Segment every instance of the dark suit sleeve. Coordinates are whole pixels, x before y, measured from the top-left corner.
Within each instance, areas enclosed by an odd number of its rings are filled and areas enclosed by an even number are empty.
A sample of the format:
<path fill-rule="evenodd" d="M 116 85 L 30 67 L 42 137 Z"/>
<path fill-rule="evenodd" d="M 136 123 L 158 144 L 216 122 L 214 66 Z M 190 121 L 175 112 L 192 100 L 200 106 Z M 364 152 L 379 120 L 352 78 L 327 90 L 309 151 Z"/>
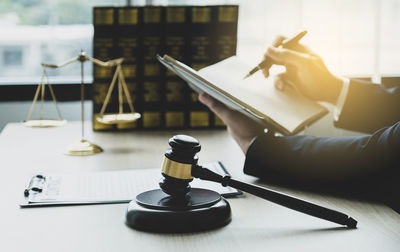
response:
<path fill-rule="evenodd" d="M 371 133 L 381 128 L 390 126 L 400 120 L 400 86 L 396 86 L 388 88 L 383 85 L 374 84 L 356 80 L 351 80 L 347 97 L 337 122 L 335 122 L 335 126 L 345 129 L 367 133 Z"/>
<path fill-rule="evenodd" d="M 305 184 L 317 186 L 327 186 L 331 185 L 338 188 L 344 185 L 350 188 L 357 186 L 357 190 L 373 189 L 377 191 L 384 192 L 395 190 L 395 196 L 398 202 L 399 185 L 400 153 L 400 121 L 392 126 L 381 129 L 370 135 L 351 137 L 331 137 L 295 136 L 276 137 L 268 135 L 261 135 L 255 138 L 247 151 L 244 172 L 249 175 L 258 177 L 274 183 L 293 183 L 297 185 Z M 397 185 L 396 189 L 391 188 Z"/>

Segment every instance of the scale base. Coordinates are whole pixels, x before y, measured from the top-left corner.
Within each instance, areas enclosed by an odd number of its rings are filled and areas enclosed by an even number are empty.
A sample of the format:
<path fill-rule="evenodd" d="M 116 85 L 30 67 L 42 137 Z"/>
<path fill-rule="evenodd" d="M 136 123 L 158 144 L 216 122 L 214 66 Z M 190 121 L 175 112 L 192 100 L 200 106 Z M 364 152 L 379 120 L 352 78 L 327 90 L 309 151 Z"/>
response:
<path fill-rule="evenodd" d="M 33 119 L 31 120 L 26 120 L 22 123 L 23 125 L 24 126 L 34 128 L 44 128 L 55 127 L 59 127 L 63 126 L 68 122 L 65 120 L 47 119 Z"/>
<path fill-rule="evenodd" d="M 231 209 L 228 202 L 216 192 L 206 189 L 192 188 L 185 199 L 179 199 L 173 198 L 159 189 L 147 191 L 138 195 L 135 200 L 131 201 L 128 206 L 126 216 L 126 224 L 135 229 L 143 231 L 161 233 L 177 233 L 196 232 L 214 229 L 227 225 L 231 220 Z"/>
<path fill-rule="evenodd" d="M 86 140 L 81 140 L 77 143 L 75 143 L 70 146 L 67 150 L 66 154 L 71 155 L 80 156 L 84 156 L 91 155 L 103 152 L 103 149 L 100 147 L 94 144 L 93 144 Z"/>

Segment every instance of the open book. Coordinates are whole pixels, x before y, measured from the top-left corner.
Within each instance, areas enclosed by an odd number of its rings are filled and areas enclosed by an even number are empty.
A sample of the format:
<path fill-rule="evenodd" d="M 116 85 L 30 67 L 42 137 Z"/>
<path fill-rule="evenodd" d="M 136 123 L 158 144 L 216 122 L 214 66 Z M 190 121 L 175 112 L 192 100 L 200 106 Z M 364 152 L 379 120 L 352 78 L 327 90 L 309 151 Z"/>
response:
<path fill-rule="evenodd" d="M 197 92 L 204 92 L 233 109 L 241 112 L 264 126 L 269 130 L 275 131 L 285 135 L 293 135 L 298 133 L 306 127 L 319 119 L 329 112 L 327 109 L 321 105 L 305 97 L 293 88 L 287 88 L 283 92 L 275 89 L 273 84 L 272 77 L 265 79 L 261 73 L 257 73 L 245 79 L 242 79 L 253 66 L 246 63 L 238 57 L 234 56 L 212 65 L 197 71 L 178 61 L 167 55 L 163 57 L 157 56 L 159 61 L 183 79 Z"/>

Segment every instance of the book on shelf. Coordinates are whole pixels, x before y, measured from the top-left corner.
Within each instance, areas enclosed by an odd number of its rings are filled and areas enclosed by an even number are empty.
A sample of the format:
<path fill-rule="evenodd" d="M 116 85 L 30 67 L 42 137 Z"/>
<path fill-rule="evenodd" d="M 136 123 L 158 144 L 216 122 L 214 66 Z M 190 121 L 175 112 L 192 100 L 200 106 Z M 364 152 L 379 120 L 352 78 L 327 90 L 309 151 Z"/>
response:
<path fill-rule="evenodd" d="M 218 6 L 215 11 L 218 13 L 214 14 L 217 16 L 215 40 L 215 54 L 216 58 L 214 62 L 218 62 L 234 55 L 236 55 L 237 37 L 238 15 L 238 10 L 237 6 Z M 216 115 L 212 113 L 212 121 L 213 127 L 225 127 L 224 122 Z"/>
<path fill-rule="evenodd" d="M 139 7 L 126 7 L 124 8 L 115 8 L 116 16 L 116 27 L 114 32 L 115 46 L 115 58 L 123 58 L 122 69 L 126 83 L 135 111 L 140 111 L 140 100 L 141 88 L 139 85 L 139 74 L 138 67 L 140 47 L 139 43 L 140 43 Z M 118 129 L 131 129 L 141 127 L 137 120 L 136 122 L 124 123 L 119 123 L 114 126 Z M 123 100 L 123 111 L 130 111 L 128 101 L 124 95 Z M 114 98 L 113 107 L 115 108 L 118 106 L 118 100 Z M 117 98 L 117 89 L 115 88 L 113 96 Z M 118 110 L 114 109 L 114 112 Z"/>
<path fill-rule="evenodd" d="M 194 91 L 207 93 L 211 96 L 233 109 L 239 111 L 268 129 L 286 135 L 294 135 L 300 132 L 305 128 L 324 116 L 328 111 L 325 107 L 314 101 L 309 99 L 301 94 L 294 87 L 289 87 L 282 92 L 276 89 L 273 84 L 273 76 L 265 79 L 261 73 L 255 74 L 248 78 L 242 79 L 253 65 L 248 63 L 245 59 L 234 56 L 212 65 L 197 71 L 165 54 L 165 57 L 158 56 L 159 61 L 173 71 L 190 85 Z"/>
<path fill-rule="evenodd" d="M 191 8 L 190 19 L 190 28 L 189 32 L 190 36 L 189 53 L 190 58 L 188 62 L 192 68 L 198 70 L 213 63 L 215 59 L 215 39 L 214 41 L 215 33 L 215 19 L 213 13 L 213 7 L 209 6 L 198 6 Z M 208 108 L 199 102 L 197 94 L 191 90 L 189 96 L 189 127 L 194 128 L 206 128 L 211 126 L 211 113 Z"/>
<path fill-rule="evenodd" d="M 195 69 L 199 69 L 236 54 L 238 11 L 238 5 L 217 5 L 215 6 L 141 6 L 119 7 L 95 7 L 93 19 L 95 33 L 94 37 L 93 56 L 104 61 L 120 57 L 124 58 L 122 67 L 135 110 L 143 116 L 136 122 L 129 124 L 104 125 L 96 121 L 96 116 L 100 111 L 114 72 L 116 68 L 103 68 L 94 65 L 93 106 L 93 130 L 158 129 L 208 128 L 225 127 L 222 121 L 218 118 L 206 107 L 198 101 L 197 94 L 191 91 L 183 80 L 170 71 L 168 71 L 157 62 L 156 54 L 167 54 L 181 61 L 186 62 Z M 106 113 L 118 113 L 118 95 L 116 87 L 107 108 Z M 130 110 L 126 100 L 124 99 L 124 111 Z"/>
<path fill-rule="evenodd" d="M 164 100 L 165 112 L 164 116 L 165 128 L 169 129 L 174 128 L 186 128 L 188 125 L 187 117 L 188 118 L 187 108 L 189 100 L 187 95 L 189 90 L 183 80 L 178 77 L 171 71 L 167 71 L 165 78 L 165 87 Z M 189 43 L 189 37 L 187 32 L 189 24 L 189 15 L 188 8 L 181 6 L 170 6 L 166 8 L 165 37 L 165 52 L 173 57 L 183 61 L 189 60 L 189 56 L 187 52 Z"/>
<path fill-rule="evenodd" d="M 116 41 L 113 35 L 116 25 L 116 16 L 114 7 L 96 7 L 93 11 L 93 23 L 94 27 L 93 48 L 93 57 L 102 61 L 107 61 L 115 58 L 115 47 Z M 111 125 L 102 124 L 95 119 L 100 111 L 104 101 L 110 84 L 112 79 L 112 69 L 103 67 L 93 64 L 93 116 L 92 118 L 94 130 L 109 130 L 113 128 Z M 113 111 L 113 105 L 116 96 L 112 95 L 107 112 Z"/>
<path fill-rule="evenodd" d="M 142 109 L 142 128 L 148 129 L 151 128 L 157 129 L 162 127 L 163 123 L 163 117 L 164 109 L 163 105 L 164 101 L 164 80 L 165 70 L 159 65 L 154 56 L 158 52 L 164 49 L 164 23 L 165 8 L 154 6 L 144 7 L 143 10 L 141 32 L 141 42 L 142 48 L 141 60 L 140 62 L 143 68 L 141 81 L 143 88 Z"/>

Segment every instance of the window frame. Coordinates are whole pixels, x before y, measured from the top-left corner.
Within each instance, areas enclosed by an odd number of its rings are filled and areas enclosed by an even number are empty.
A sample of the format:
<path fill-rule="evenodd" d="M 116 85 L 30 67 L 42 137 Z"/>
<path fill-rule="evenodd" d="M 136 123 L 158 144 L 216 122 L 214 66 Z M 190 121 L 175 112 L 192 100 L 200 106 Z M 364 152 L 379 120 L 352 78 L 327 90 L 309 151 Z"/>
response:
<path fill-rule="evenodd" d="M 38 84 L 16 84 L 14 85 L 0 85 L 0 102 L 17 101 L 26 101 L 33 100 Z M 54 84 L 52 85 L 57 101 L 77 101 L 81 100 L 81 84 L 73 83 L 67 83 L 63 84 Z M 85 100 L 92 100 L 92 83 L 84 83 L 84 90 Z M 46 86 L 45 94 L 45 98 L 44 100 L 48 101 L 52 100 L 48 87 Z"/>

